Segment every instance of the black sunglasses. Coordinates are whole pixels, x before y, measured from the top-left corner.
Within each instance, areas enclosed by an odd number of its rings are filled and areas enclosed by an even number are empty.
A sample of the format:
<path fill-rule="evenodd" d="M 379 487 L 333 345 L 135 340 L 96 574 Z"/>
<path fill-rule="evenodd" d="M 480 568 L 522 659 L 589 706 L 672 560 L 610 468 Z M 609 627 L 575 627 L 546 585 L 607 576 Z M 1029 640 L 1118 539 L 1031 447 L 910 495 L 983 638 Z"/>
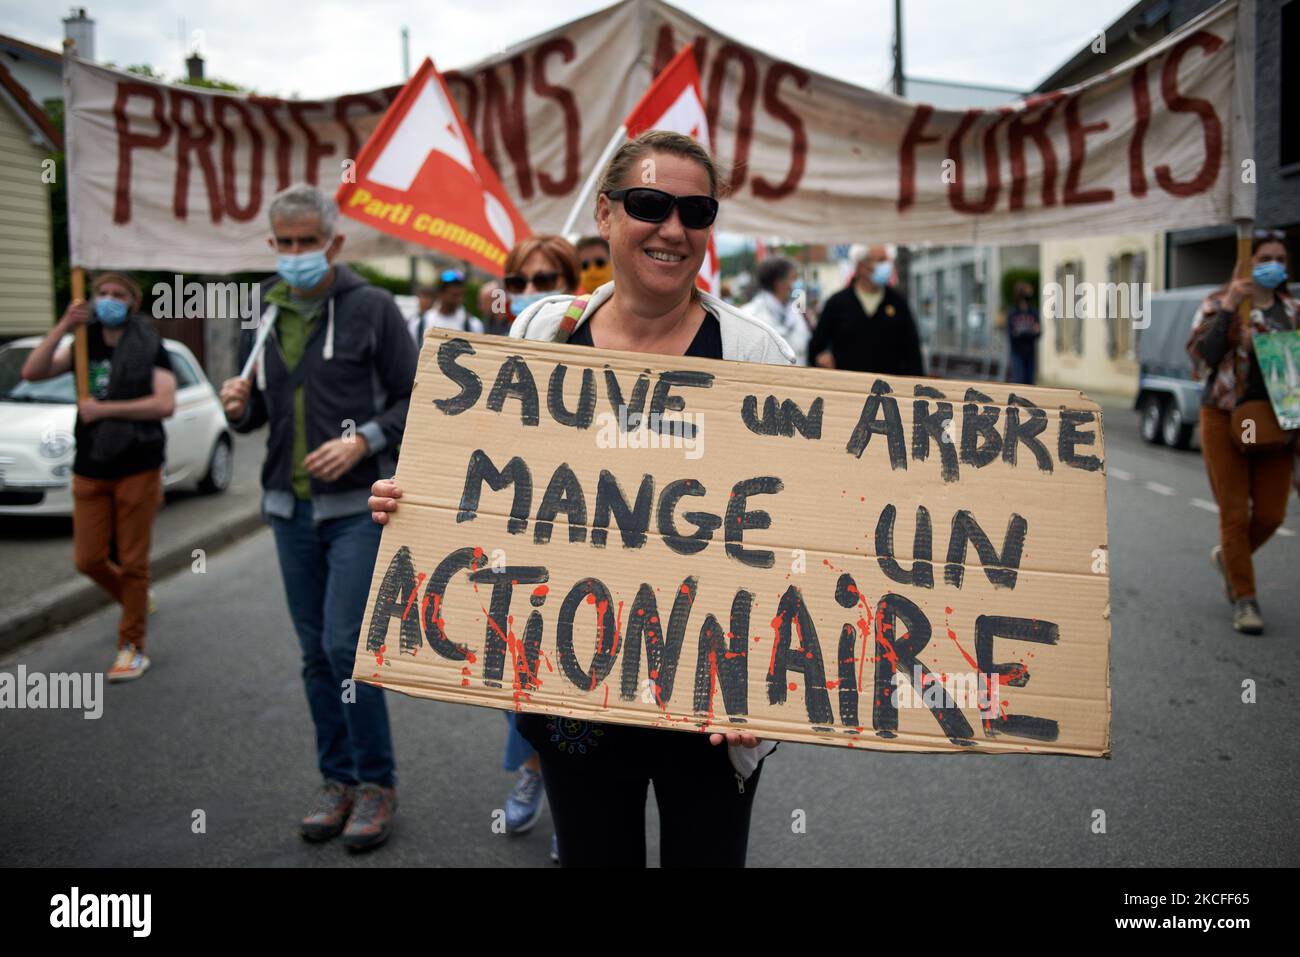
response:
<path fill-rule="evenodd" d="M 585 259 L 581 261 L 581 268 L 584 270 L 594 267 L 599 268 L 604 268 L 608 261 L 602 257 L 589 260 Z"/>
<path fill-rule="evenodd" d="M 667 219 L 675 205 L 678 209 L 680 221 L 684 227 L 692 229 L 706 229 L 714 223 L 719 207 L 718 200 L 705 195 L 687 196 L 678 196 L 652 188 L 626 188 L 606 192 L 610 200 L 621 200 L 628 215 L 641 221 L 659 223 Z"/>
<path fill-rule="evenodd" d="M 522 294 L 530 283 L 540 292 L 548 292 L 555 289 L 560 278 L 560 273 L 556 271 L 542 271 L 530 276 L 515 274 L 505 276 L 503 281 L 506 291 L 513 294 Z"/>

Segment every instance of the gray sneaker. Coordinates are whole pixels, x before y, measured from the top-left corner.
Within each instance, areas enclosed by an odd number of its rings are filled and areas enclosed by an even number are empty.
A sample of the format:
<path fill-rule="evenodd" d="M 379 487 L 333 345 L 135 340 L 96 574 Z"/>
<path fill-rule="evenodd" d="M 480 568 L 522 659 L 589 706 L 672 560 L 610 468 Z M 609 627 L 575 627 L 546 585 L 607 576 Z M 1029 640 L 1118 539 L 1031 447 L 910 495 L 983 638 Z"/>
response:
<path fill-rule="evenodd" d="M 366 850 L 380 845 L 387 840 L 397 805 L 395 789 L 371 783 L 363 783 L 357 787 L 355 804 L 343 834 L 343 842 L 350 851 Z"/>
<path fill-rule="evenodd" d="M 326 841 L 338 835 L 343 829 L 354 802 L 354 788 L 341 782 L 327 779 L 323 785 L 313 808 L 301 823 L 301 834 L 304 839 L 315 842 Z"/>
<path fill-rule="evenodd" d="M 1261 634 L 1264 629 L 1264 622 L 1257 602 L 1254 597 L 1240 599 L 1235 602 L 1233 620 L 1233 626 L 1237 631 L 1245 634 L 1256 635 Z"/>
<path fill-rule="evenodd" d="M 544 790 L 542 777 L 540 771 L 532 771 L 525 767 L 521 769 L 519 778 L 507 797 L 505 808 L 507 831 L 512 834 L 522 834 L 531 830 L 541 816 L 544 802 Z"/>

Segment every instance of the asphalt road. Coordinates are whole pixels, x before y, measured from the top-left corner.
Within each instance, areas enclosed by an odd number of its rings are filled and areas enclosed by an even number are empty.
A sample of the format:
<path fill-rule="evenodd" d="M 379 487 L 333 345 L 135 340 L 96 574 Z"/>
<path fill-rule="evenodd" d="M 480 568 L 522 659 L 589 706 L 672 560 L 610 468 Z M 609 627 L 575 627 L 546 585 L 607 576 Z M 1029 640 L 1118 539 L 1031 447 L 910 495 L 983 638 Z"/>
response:
<path fill-rule="evenodd" d="M 72 518 L 0 515 L 0 622 L 6 612 L 40 591 L 63 583 L 77 574 L 73 566 Z M 266 429 L 244 435 L 234 433 L 234 469 L 230 486 L 223 494 L 206 495 L 190 489 L 168 492 L 165 506 L 156 514 L 151 551 L 155 556 L 172 545 L 192 541 L 193 529 L 217 516 L 232 513 L 261 501 L 260 472 L 265 453 Z"/>
<path fill-rule="evenodd" d="M 1270 628 L 1264 637 L 1246 638 L 1232 632 L 1222 590 L 1205 557 L 1217 534 L 1200 455 L 1142 445 L 1133 415 L 1117 406 L 1106 417 L 1112 581 L 1113 758 L 1106 760 L 1043 756 L 909 755 L 785 745 L 768 761 L 757 797 L 750 846 L 751 865 L 1296 866 L 1300 861 L 1296 821 L 1300 782 L 1290 730 L 1300 718 L 1298 695 L 1300 519 L 1294 498 L 1287 530 L 1257 556 L 1261 604 Z M 105 714 L 96 722 L 67 711 L 0 711 L 0 865 L 377 866 L 546 865 L 549 821 L 521 839 L 493 834 L 491 821 L 513 779 L 500 768 L 504 729 L 500 712 L 390 696 L 401 782 L 399 824 L 391 844 L 369 856 L 349 857 L 339 845 L 306 846 L 294 830 L 316 783 L 311 731 L 270 535 L 262 532 L 209 558 L 206 575 L 182 573 L 158 584 L 160 610 L 150 625 L 154 669 L 133 685 L 106 688 Z M 115 617 L 111 608 L 9 656 L 1 664 L 50 672 L 104 669 L 113 655 Z M 1257 684 L 1258 704 L 1241 703 L 1242 681 Z M 1091 832 L 1095 809 L 1106 811 L 1106 834 Z M 192 833 L 193 811 L 205 811 L 207 833 Z M 792 829 L 796 810 L 805 812 L 806 832 Z"/>

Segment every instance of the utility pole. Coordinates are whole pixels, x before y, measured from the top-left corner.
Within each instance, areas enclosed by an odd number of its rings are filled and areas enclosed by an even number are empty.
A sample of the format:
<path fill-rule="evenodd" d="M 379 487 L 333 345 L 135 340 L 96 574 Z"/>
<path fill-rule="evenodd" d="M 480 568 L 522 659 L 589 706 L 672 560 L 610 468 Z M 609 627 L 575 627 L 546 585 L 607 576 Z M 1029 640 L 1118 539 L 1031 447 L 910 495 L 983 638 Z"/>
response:
<path fill-rule="evenodd" d="M 902 0 L 894 0 L 894 15 L 895 27 L 893 53 L 894 66 L 893 79 L 893 93 L 900 97 L 904 96 L 903 50 L 902 29 Z"/>
<path fill-rule="evenodd" d="M 404 82 L 410 80 L 409 29 L 404 25 L 401 30 L 402 58 L 403 77 Z M 410 293 L 415 295 L 418 279 L 418 260 L 416 256 L 410 256 L 408 262 L 409 267 Z"/>
<path fill-rule="evenodd" d="M 894 0 L 894 20 L 893 69 L 893 92 L 896 96 L 903 97 L 905 92 L 903 57 L 903 37 L 902 0 Z M 895 263 L 900 293 L 906 298 L 910 284 L 910 249 L 900 244 L 897 248 Z"/>

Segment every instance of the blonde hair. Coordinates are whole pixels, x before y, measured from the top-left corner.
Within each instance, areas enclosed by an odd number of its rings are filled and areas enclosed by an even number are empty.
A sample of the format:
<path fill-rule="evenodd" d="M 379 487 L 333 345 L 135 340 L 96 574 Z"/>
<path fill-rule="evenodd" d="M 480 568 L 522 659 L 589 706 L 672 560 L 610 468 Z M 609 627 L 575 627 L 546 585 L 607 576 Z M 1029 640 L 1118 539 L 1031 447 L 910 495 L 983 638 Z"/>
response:
<path fill-rule="evenodd" d="M 663 130 L 649 130 L 621 145 L 611 158 L 601 178 L 596 196 L 621 188 L 638 160 L 650 153 L 662 153 L 697 162 L 706 172 L 710 183 L 709 195 L 717 199 L 720 183 L 716 164 L 706 149 L 695 139 L 675 132 Z"/>

